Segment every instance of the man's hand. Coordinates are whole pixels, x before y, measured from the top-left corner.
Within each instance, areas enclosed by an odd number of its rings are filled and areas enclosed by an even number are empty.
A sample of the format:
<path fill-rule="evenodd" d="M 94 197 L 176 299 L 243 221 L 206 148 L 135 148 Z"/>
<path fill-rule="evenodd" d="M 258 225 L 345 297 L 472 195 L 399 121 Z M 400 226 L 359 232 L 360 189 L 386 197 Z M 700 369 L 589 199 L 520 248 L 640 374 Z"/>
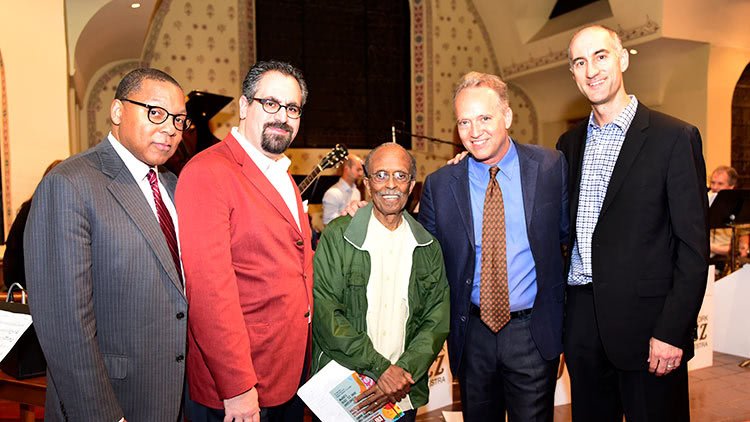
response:
<path fill-rule="evenodd" d="M 355 398 L 355 402 L 359 403 L 355 407 L 355 412 L 359 411 L 361 413 L 368 413 L 373 412 L 383 407 L 389 400 L 389 399 L 380 388 L 377 383 L 363 392 Z"/>
<path fill-rule="evenodd" d="M 367 205 L 369 203 L 366 201 L 353 201 L 340 213 L 340 217 L 348 214 L 349 216 L 353 217 L 357 210 Z"/>
<path fill-rule="evenodd" d="M 248 391 L 232 398 L 224 400 L 225 415 L 224 422 L 260 422 L 260 409 L 258 401 L 258 394 L 256 388 L 253 388 Z"/>
<path fill-rule="evenodd" d="M 446 164 L 451 165 L 455 165 L 457 164 L 464 158 L 468 155 L 468 151 L 464 151 L 459 153 L 454 157 L 449 160 L 448 160 Z"/>
<path fill-rule="evenodd" d="M 396 403 L 403 399 L 410 392 L 410 387 L 414 382 L 412 376 L 405 370 L 395 365 L 391 365 L 383 373 L 378 380 L 377 383 L 382 391 L 390 398 L 391 402 Z"/>
<path fill-rule="evenodd" d="M 676 347 L 652 337 L 649 344 L 649 372 L 653 373 L 657 376 L 662 376 L 667 374 L 679 367 L 683 353 L 682 349 Z"/>
<path fill-rule="evenodd" d="M 405 397 L 409 393 L 411 385 L 414 384 L 413 378 L 408 372 L 397 366 L 391 365 L 383 373 L 378 380 L 377 383 L 356 397 L 355 400 L 358 404 L 355 409 L 360 410 L 364 413 L 371 412 L 383 407 L 388 402 L 396 404 Z"/>

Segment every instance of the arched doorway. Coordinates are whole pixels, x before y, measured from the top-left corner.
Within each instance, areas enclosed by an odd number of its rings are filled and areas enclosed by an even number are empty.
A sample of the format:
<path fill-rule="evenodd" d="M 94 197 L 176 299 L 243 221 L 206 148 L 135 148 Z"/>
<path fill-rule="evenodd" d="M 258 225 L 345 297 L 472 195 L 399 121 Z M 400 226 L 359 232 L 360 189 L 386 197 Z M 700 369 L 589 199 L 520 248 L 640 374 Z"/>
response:
<path fill-rule="evenodd" d="M 750 188 L 750 64 L 748 64 L 744 70 L 737 83 L 734 92 L 732 102 L 731 152 L 732 167 L 736 169 L 739 174 L 739 187 L 746 189 Z"/>

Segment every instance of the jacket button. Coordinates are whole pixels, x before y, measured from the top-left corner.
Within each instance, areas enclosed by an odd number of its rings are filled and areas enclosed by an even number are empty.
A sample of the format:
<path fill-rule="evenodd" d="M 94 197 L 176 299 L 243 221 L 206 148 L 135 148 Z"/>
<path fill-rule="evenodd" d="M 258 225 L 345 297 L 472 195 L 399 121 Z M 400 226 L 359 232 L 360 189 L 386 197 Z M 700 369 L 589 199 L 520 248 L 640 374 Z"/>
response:
<path fill-rule="evenodd" d="M 176 318 L 179 320 L 184 318 L 184 316 L 185 316 L 183 312 L 179 312 L 176 314 Z"/>
<path fill-rule="evenodd" d="M 472 284 L 472 280 L 471 279 L 467 279 L 465 283 L 468 285 Z"/>
<path fill-rule="evenodd" d="M 304 243 L 303 240 L 297 240 L 296 243 L 297 246 L 303 246 Z"/>
<path fill-rule="evenodd" d="M 466 318 L 467 320 L 466 316 L 461 316 L 461 318 L 460 318 L 462 322 L 466 322 Z"/>
<path fill-rule="evenodd" d="M 178 363 L 183 361 L 184 359 L 184 355 L 181 354 L 176 357 L 176 362 L 178 362 Z"/>
<path fill-rule="evenodd" d="M 310 316 L 310 312 L 308 310 L 304 315 L 305 318 L 308 318 Z"/>

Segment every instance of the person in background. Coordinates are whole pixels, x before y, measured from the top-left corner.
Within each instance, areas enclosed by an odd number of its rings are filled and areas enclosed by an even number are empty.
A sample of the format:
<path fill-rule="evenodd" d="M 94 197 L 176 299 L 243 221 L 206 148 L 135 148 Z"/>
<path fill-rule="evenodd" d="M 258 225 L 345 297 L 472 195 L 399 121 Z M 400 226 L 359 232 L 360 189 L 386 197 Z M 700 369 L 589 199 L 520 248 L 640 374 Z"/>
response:
<path fill-rule="evenodd" d="M 350 154 L 347 160 L 342 167 L 342 174 L 339 180 L 324 193 L 322 201 L 323 215 L 323 224 L 326 225 L 335 218 L 353 201 L 360 201 L 361 195 L 357 187 L 363 176 L 363 168 L 362 161 L 358 156 Z"/>
<path fill-rule="evenodd" d="M 720 190 L 733 190 L 737 187 L 738 175 L 736 170 L 729 166 L 718 166 L 712 173 L 710 180 L 710 186 L 708 194 L 709 208 L 712 204 Z M 711 258 L 718 256 L 725 257 L 729 256 L 732 237 L 732 230 L 729 228 L 718 228 L 710 230 L 710 246 Z M 750 236 L 744 235 L 739 237 L 739 257 L 748 257 L 748 241 Z M 716 262 L 718 269 L 725 264 L 725 260 Z"/>
<path fill-rule="evenodd" d="M 368 411 L 376 410 L 388 403 L 398 404 L 405 413 L 403 421 L 415 421 L 417 408 L 428 402 L 428 369 L 438 354 L 448 334 L 449 322 L 449 294 L 441 250 L 435 238 L 404 210 L 409 196 L 415 184 L 416 164 L 414 157 L 398 144 L 386 143 L 377 147 L 367 156 L 365 186 L 372 199 L 370 204 L 358 210 L 354 217 L 344 216 L 332 221 L 324 231 L 314 259 L 314 291 L 315 308 L 313 326 L 313 373 L 317 372 L 331 360 L 376 380 L 376 384 L 359 396 L 359 408 Z"/>
<path fill-rule="evenodd" d="M 26 279 L 24 266 L 23 247 L 23 242 L 24 232 L 31 206 L 33 196 L 21 205 L 15 218 L 11 226 L 5 243 L 6 245 L 2 263 L 3 270 L 4 284 L 8 288 L 15 283 L 17 283 L 26 289 Z M 57 165 L 63 160 L 54 160 L 46 169 L 42 175 L 45 176 Z"/>

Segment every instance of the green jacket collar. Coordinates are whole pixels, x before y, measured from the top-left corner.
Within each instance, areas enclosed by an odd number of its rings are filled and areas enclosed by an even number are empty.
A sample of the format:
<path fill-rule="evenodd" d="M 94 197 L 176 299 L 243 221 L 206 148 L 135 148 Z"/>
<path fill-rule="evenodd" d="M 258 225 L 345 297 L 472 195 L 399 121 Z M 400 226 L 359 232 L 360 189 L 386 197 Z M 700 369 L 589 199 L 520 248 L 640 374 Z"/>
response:
<path fill-rule="evenodd" d="M 344 238 L 355 247 L 361 250 L 366 237 L 369 221 L 372 214 L 373 205 L 371 201 L 364 207 L 359 209 L 351 220 L 344 233 Z M 433 239 L 429 232 L 411 216 L 408 212 L 404 211 L 402 215 L 407 222 L 416 241 L 418 247 L 426 246 L 432 243 Z"/>

